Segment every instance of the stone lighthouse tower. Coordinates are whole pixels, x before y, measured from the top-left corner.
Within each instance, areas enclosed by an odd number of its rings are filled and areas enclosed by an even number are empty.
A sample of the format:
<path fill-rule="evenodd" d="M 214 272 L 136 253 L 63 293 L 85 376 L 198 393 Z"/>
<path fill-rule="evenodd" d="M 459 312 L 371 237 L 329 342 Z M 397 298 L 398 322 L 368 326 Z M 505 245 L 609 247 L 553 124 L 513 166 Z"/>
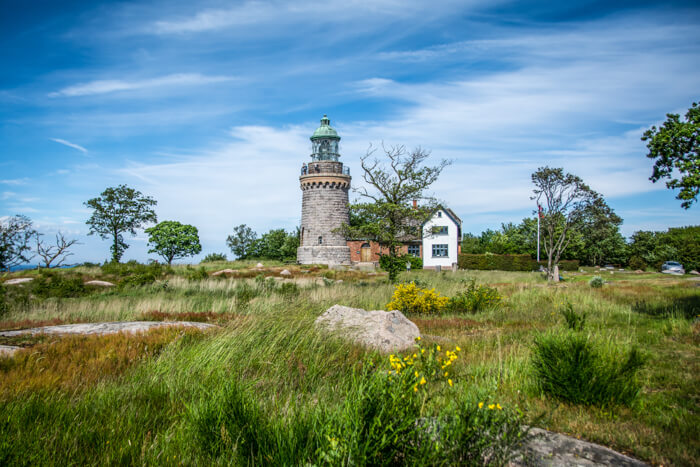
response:
<path fill-rule="evenodd" d="M 339 156 L 338 149 L 340 138 L 335 130 L 330 125 L 330 120 L 324 114 L 320 127 L 311 135 L 312 148 L 311 161 L 303 165 L 300 178 L 300 184 L 302 192 L 302 209 L 300 246 L 297 252 L 297 261 L 302 264 L 350 264 L 350 250 L 343 234 L 336 231 L 344 224 L 349 223 L 348 194 L 351 183 L 349 168 L 343 167 L 343 163 L 338 161 Z"/>

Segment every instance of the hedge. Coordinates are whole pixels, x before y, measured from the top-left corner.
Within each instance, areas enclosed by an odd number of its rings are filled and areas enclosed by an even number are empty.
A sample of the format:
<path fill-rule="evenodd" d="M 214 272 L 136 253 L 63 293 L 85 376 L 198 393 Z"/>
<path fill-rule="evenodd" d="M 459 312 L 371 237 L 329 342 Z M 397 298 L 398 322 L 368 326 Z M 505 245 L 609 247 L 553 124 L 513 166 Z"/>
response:
<path fill-rule="evenodd" d="M 526 254 L 518 255 L 475 254 L 461 254 L 458 258 L 458 265 L 460 269 L 491 270 L 516 271 L 531 271 L 538 270 L 540 265 L 547 266 L 547 261 L 542 261 L 538 262 Z M 579 260 L 560 260 L 558 268 L 562 271 L 577 271 L 579 267 Z"/>

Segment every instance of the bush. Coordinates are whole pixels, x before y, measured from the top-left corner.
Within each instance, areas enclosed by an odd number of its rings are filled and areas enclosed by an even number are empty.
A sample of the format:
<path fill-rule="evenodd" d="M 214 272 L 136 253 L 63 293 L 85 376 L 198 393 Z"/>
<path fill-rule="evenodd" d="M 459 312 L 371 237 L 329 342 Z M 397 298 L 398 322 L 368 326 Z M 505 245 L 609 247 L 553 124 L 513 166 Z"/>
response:
<path fill-rule="evenodd" d="M 628 405 L 636 398 L 641 388 L 635 376 L 644 363 L 644 357 L 634 348 L 628 351 L 610 348 L 590 340 L 584 335 L 571 333 L 539 335 L 534 342 L 532 360 L 536 385 L 541 392 L 561 400 L 576 404 L 606 406 L 618 403 Z"/>
<path fill-rule="evenodd" d="M 210 253 L 205 256 L 201 262 L 201 263 L 214 262 L 223 261 L 227 261 L 227 258 L 225 254 L 221 253 Z"/>
<path fill-rule="evenodd" d="M 424 289 L 420 288 L 413 282 L 406 284 L 398 284 L 395 288 L 391 301 L 387 305 L 387 310 L 398 310 L 405 313 L 434 314 L 441 312 L 446 306 L 449 300 L 447 297 L 443 297 L 434 289 Z"/>
<path fill-rule="evenodd" d="M 89 292 L 83 283 L 82 275 L 71 275 L 71 276 L 46 269 L 42 269 L 39 274 L 31 284 L 31 290 L 34 295 L 43 298 L 62 298 L 79 297 L 85 295 Z"/>
<path fill-rule="evenodd" d="M 497 403 L 470 401 L 454 402 L 439 413 L 425 414 L 430 399 L 446 394 L 457 400 L 460 394 L 451 374 L 451 364 L 458 359 L 459 347 L 452 351 L 434 345 L 418 348 L 414 354 L 389 356 L 390 370 L 367 365 L 355 373 L 353 388 L 346 397 L 341 412 L 326 424 L 326 432 L 321 439 L 322 444 L 317 451 L 317 462 L 334 465 L 506 465 L 527 434 L 521 427 L 523 419 L 519 412 L 502 407 Z"/>
<path fill-rule="evenodd" d="M 567 302 L 565 308 L 560 311 L 564 318 L 568 328 L 574 331 L 581 331 L 585 325 L 586 317 L 586 313 L 580 313 L 575 312 L 571 303 Z"/>
<path fill-rule="evenodd" d="M 629 261 L 629 267 L 634 270 L 645 270 L 648 266 L 646 262 L 641 258 L 638 256 L 632 256 Z"/>
<path fill-rule="evenodd" d="M 497 289 L 484 285 L 477 285 L 474 279 L 469 279 L 466 291 L 458 292 L 455 296 L 450 299 L 446 307 L 446 311 L 457 313 L 473 313 L 491 308 L 496 306 L 500 303 L 501 299 Z"/>
<path fill-rule="evenodd" d="M 590 287 L 595 288 L 602 288 L 605 282 L 605 280 L 600 276 L 595 276 L 590 279 L 589 283 Z"/>
<path fill-rule="evenodd" d="M 7 313 L 9 309 L 6 290 L 4 286 L 0 283 L 0 319 L 6 313 Z"/>
<path fill-rule="evenodd" d="M 488 253 L 484 254 L 462 254 L 458 256 L 458 265 L 460 269 L 491 270 L 516 271 L 534 271 L 539 269 L 540 265 L 547 266 L 547 261 L 542 261 L 538 262 L 529 255 L 525 254 L 517 255 L 510 255 L 506 254 L 502 255 Z M 579 261 L 575 260 L 560 260 L 558 268 L 562 271 L 577 271 L 579 268 Z"/>
<path fill-rule="evenodd" d="M 202 266 L 196 269 L 189 265 L 186 266 L 185 273 L 185 277 L 189 280 L 201 280 L 206 279 L 209 277 L 205 268 Z"/>

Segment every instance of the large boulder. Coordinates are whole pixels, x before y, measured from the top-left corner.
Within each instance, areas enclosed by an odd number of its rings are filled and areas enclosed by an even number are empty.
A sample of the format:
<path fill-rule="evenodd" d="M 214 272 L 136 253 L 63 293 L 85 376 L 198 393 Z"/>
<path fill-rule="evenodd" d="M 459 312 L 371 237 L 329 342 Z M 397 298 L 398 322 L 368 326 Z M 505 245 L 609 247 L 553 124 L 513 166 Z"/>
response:
<path fill-rule="evenodd" d="M 316 326 L 335 331 L 357 343 L 386 352 L 399 351 L 411 348 L 415 343 L 415 339 L 421 335 L 417 326 L 409 320 L 399 311 L 388 311 L 376 310 L 370 311 L 338 305 L 334 305 L 316 319 Z"/>

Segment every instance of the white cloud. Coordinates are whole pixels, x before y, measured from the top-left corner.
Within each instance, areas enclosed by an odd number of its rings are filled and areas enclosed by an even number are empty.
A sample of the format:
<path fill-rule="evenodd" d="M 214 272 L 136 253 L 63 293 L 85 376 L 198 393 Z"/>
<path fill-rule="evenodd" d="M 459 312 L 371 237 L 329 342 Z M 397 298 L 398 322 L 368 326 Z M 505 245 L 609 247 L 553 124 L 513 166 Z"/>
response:
<path fill-rule="evenodd" d="M 419 15 L 423 21 L 452 12 L 456 6 L 468 7 L 470 3 L 476 6 L 488 4 L 486 2 L 444 1 L 439 4 L 428 4 L 422 1 L 376 0 L 370 2 L 359 0 L 327 0 L 322 2 L 301 0 L 293 2 L 267 2 L 247 1 L 233 8 L 221 9 L 206 9 L 176 18 L 158 20 L 141 31 L 145 33 L 168 34 L 197 33 L 201 32 L 240 28 L 250 26 L 259 31 L 279 32 L 270 29 L 272 25 L 303 23 L 307 27 L 319 23 L 356 23 L 355 30 L 366 28 L 369 23 L 386 27 L 387 22 Z"/>
<path fill-rule="evenodd" d="M 49 138 L 53 141 L 58 143 L 78 150 L 86 154 L 88 153 L 88 150 L 82 146 L 79 145 L 60 138 Z"/>
<path fill-rule="evenodd" d="M 29 179 L 25 177 L 24 178 L 16 179 L 4 179 L 0 180 L 0 184 L 10 185 L 14 186 L 25 185 L 28 183 Z"/>
<path fill-rule="evenodd" d="M 230 81 L 235 78 L 227 76 L 207 76 L 197 73 L 183 73 L 181 74 L 173 74 L 155 78 L 129 81 L 125 80 L 98 80 L 66 87 L 58 91 L 49 93 L 48 96 L 53 98 L 60 97 L 71 97 L 104 94 L 116 92 L 155 88 L 170 86 L 186 86 L 210 84 Z"/>

